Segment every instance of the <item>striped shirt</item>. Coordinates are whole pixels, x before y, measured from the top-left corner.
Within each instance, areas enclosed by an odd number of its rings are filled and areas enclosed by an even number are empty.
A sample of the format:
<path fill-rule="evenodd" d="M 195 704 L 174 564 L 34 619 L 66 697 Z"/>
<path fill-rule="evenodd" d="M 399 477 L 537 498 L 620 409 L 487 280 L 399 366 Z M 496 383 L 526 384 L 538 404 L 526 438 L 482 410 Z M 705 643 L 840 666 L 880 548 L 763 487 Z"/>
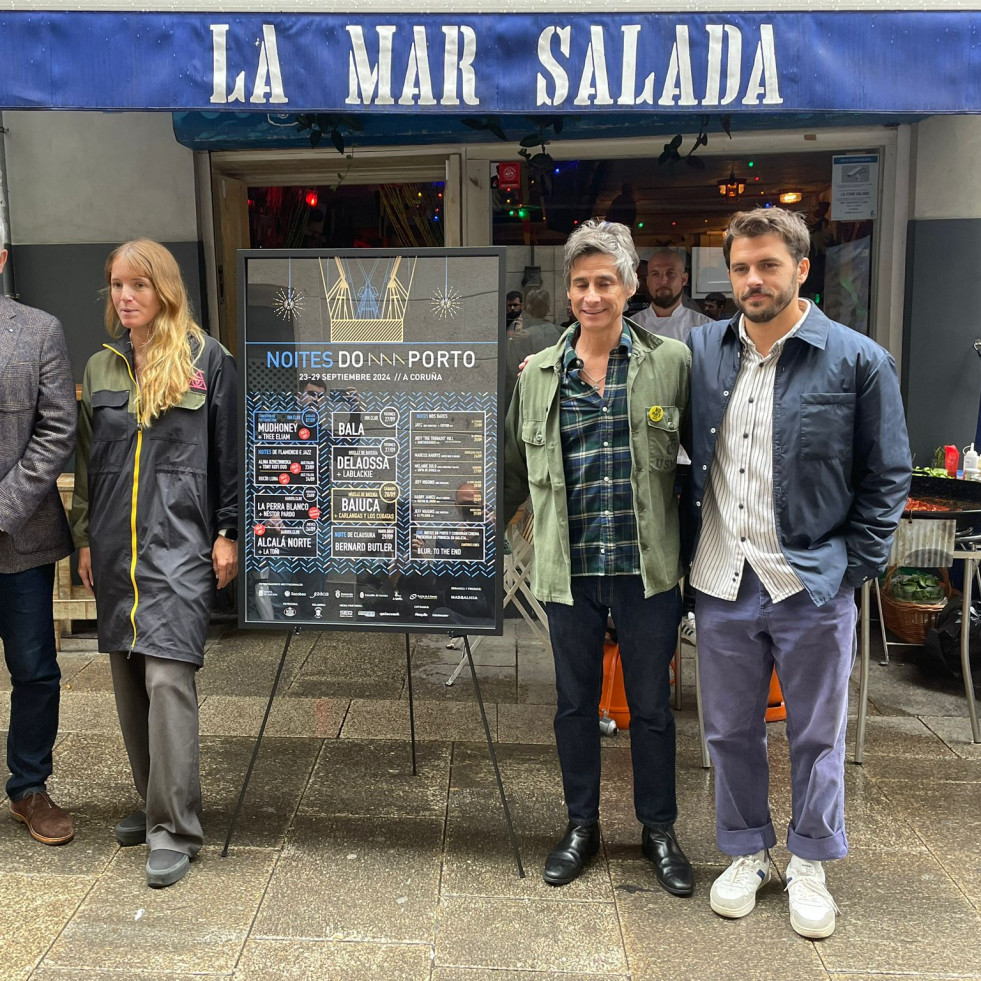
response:
<path fill-rule="evenodd" d="M 718 436 L 704 500 L 702 529 L 690 576 L 692 586 L 719 599 L 735 601 L 747 561 L 775 603 L 787 598 L 805 588 L 780 550 L 773 496 L 773 404 L 777 365 L 787 339 L 798 331 L 811 307 L 805 300 L 805 310 L 791 331 L 775 343 L 766 357 L 761 356 L 746 332 L 742 316 L 738 322 L 742 353 L 741 367 Z"/>
<path fill-rule="evenodd" d="M 571 571 L 573 576 L 596 575 L 632 575 L 641 573 L 638 538 L 630 479 L 631 468 L 630 435 L 626 385 L 632 341 L 628 330 L 624 326 L 619 345 L 610 352 L 603 396 L 583 376 L 575 347 L 579 330 L 569 336 L 562 360 L 563 370 L 560 395 L 560 433 L 568 504 Z"/>

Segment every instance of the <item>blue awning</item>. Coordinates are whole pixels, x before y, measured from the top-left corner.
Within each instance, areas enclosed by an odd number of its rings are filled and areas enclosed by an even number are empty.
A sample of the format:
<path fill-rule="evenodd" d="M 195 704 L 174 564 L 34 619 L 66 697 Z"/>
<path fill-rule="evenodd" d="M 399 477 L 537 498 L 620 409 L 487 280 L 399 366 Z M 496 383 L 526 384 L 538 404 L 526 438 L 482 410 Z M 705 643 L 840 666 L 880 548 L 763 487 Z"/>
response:
<path fill-rule="evenodd" d="M 0 14 L 0 108 L 38 108 L 196 111 L 316 112 L 475 116 L 502 114 L 619 114 L 642 117 L 652 114 L 814 112 L 925 114 L 981 112 L 981 12 L 965 11 L 725 13 L 693 14 L 442 14 L 438 15 L 151 13 L 9 11 Z"/>
<path fill-rule="evenodd" d="M 311 147 L 309 128 L 301 128 L 301 114 L 233 112 L 221 111 L 173 113 L 173 128 L 177 141 L 195 151 L 224 151 L 248 149 L 302 149 Z M 468 126 L 467 117 L 449 115 L 375 114 L 365 111 L 355 115 L 326 115 L 323 124 L 336 126 L 345 148 L 466 143 L 502 143 L 490 129 Z M 560 141 L 549 133 L 551 151 L 561 153 L 562 141 L 640 138 L 699 132 L 704 117 L 698 115 L 593 113 L 564 117 Z M 731 121 L 731 131 L 740 133 L 787 129 L 818 130 L 832 128 L 886 126 L 923 119 L 926 114 L 889 114 L 821 112 L 793 113 L 744 113 Z M 508 137 L 504 145 L 517 143 L 537 128 L 525 115 L 495 115 L 495 126 Z M 724 140 L 722 122 L 717 113 L 708 118 L 705 129 L 714 146 L 719 138 Z M 480 117 L 469 122 L 483 123 Z"/>

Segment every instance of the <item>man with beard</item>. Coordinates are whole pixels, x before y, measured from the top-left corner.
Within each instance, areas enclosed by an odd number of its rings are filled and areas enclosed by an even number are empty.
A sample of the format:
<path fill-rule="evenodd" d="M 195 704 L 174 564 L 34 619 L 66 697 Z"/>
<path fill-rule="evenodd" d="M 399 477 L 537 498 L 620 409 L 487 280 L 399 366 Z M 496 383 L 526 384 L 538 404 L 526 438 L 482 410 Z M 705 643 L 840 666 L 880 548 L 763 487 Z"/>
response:
<path fill-rule="evenodd" d="M 734 214 L 722 246 L 738 311 L 736 317 L 693 330 L 687 342 L 692 351 L 692 476 L 686 501 L 695 552 L 690 577 L 697 596 L 699 666 L 706 735 L 715 770 L 717 846 L 733 860 L 711 888 L 710 905 L 717 914 L 731 919 L 748 915 L 772 873 L 769 850 L 777 843 L 768 805 L 768 764 L 764 716 L 770 678 L 775 665 L 786 702 L 792 800 L 787 846 L 792 856 L 785 872 L 792 928 L 803 937 L 822 938 L 834 932 L 837 907 L 827 888 L 822 862 L 846 856 L 843 765 L 849 677 L 855 654 L 855 589 L 883 569 L 910 484 L 911 462 L 900 391 L 892 356 L 868 338 L 830 319 L 798 292 L 808 273 L 809 230 L 801 217 L 777 207 Z"/>
<path fill-rule="evenodd" d="M 717 292 L 711 292 L 707 294 L 702 302 L 702 311 L 709 320 L 713 321 L 722 319 L 725 313 L 727 298 L 723 293 Z"/>
<path fill-rule="evenodd" d="M 683 292 L 689 278 L 685 268 L 685 261 L 681 254 L 669 248 L 658 249 L 648 260 L 646 280 L 648 291 L 652 299 L 650 306 L 641 311 L 633 317 L 633 321 L 650 332 L 684 341 L 692 327 L 709 322 L 710 318 L 684 305 Z"/>
<path fill-rule="evenodd" d="M 507 333 L 510 337 L 514 332 L 522 330 L 523 294 L 517 290 L 512 290 L 507 293 L 506 298 L 506 317 Z"/>

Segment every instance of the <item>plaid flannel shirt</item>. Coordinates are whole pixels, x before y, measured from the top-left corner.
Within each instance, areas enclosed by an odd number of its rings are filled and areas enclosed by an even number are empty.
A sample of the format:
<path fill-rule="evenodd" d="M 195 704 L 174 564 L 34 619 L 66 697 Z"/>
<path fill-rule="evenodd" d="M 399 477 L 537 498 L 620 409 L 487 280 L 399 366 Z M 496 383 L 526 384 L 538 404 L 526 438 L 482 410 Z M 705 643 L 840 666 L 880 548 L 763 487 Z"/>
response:
<path fill-rule="evenodd" d="M 627 407 L 627 379 L 632 340 L 628 330 L 624 328 L 618 345 L 610 354 L 603 396 L 582 375 L 574 346 L 579 332 L 568 336 L 562 361 L 563 369 L 560 394 L 560 428 L 563 463 L 568 495 L 569 537 L 572 575 L 635 575 L 640 573 L 640 557 L 631 483 L 630 428 Z"/>

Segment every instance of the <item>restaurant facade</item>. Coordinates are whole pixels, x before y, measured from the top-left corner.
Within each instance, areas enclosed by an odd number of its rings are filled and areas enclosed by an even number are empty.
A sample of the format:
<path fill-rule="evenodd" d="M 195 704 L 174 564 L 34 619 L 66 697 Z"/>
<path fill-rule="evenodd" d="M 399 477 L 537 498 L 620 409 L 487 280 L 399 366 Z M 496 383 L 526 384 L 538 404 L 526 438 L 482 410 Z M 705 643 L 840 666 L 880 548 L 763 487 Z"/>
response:
<path fill-rule="evenodd" d="M 938 443 L 967 444 L 976 437 L 981 361 L 973 354 L 981 305 L 981 202 L 975 170 L 981 146 L 981 14 L 967 9 L 791 8 L 727 10 L 724 4 L 692 4 L 681 13 L 664 4 L 579 5 L 575 13 L 557 12 L 555 4 L 441 6 L 441 11 L 302 4 L 275 14 L 210 3 L 133 13 L 120 8 L 32 10 L 18 0 L 0 12 L 2 216 L 13 251 L 6 291 L 63 319 L 77 373 L 101 340 L 102 266 L 110 249 L 128 237 L 152 236 L 176 251 L 207 329 L 234 350 L 238 333 L 237 249 L 506 245 L 508 289 L 543 287 L 552 295 L 552 319 L 565 319 L 560 244 L 579 220 L 600 215 L 631 223 L 641 257 L 662 246 L 685 250 L 693 301 L 727 285 L 717 256 L 727 215 L 744 207 L 781 205 L 802 211 L 811 225 L 815 275 L 805 291 L 831 315 L 869 334 L 894 354 L 901 367 L 911 438 L 920 464 Z"/>

